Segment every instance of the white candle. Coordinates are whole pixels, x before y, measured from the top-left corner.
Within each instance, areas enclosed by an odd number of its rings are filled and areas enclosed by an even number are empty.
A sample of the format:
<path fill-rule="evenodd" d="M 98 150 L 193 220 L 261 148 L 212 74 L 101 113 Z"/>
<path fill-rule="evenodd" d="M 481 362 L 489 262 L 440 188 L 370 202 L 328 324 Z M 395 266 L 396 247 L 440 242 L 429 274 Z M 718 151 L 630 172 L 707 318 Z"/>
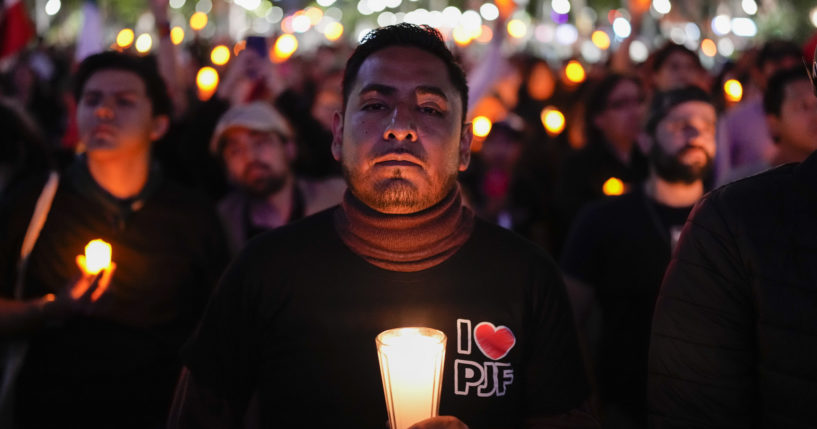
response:
<path fill-rule="evenodd" d="M 438 415 L 446 341 L 444 332 L 428 328 L 398 328 L 385 331 L 378 335 L 376 339 L 382 379 L 391 429 L 404 429 L 415 423 Z"/>

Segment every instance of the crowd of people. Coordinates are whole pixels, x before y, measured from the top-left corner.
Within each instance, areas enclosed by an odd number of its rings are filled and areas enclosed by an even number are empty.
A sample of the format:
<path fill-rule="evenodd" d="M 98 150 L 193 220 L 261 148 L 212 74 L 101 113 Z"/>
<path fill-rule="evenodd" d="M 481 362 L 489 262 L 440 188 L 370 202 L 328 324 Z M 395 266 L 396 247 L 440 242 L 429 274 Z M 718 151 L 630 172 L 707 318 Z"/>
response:
<path fill-rule="evenodd" d="M 713 75 L 688 48 L 668 42 L 639 65 L 612 54 L 607 63 L 590 66 L 584 83 L 570 83 L 550 62 L 527 53 L 504 56 L 499 36 L 480 58 L 461 48 L 450 49 L 433 29 L 399 24 L 374 31 L 358 46 L 328 45 L 277 64 L 249 45 L 221 70 L 222 80 L 215 93 L 201 95 L 191 73 L 206 61 L 201 39 L 182 52 L 164 34 L 156 56 L 114 51 L 96 53 L 75 64 L 67 49 L 37 43 L 8 61 L 0 92 L 0 325 L 4 370 L 0 386 L 0 427 L 115 427 L 381 427 L 386 418 L 373 342 L 377 333 L 391 327 L 421 325 L 445 330 L 449 343 L 440 416 L 421 427 L 778 427 L 814 424 L 815 370 L 816 346 L 807 341 L 799 358 L 781 352 L 814 333 L 813 233 L 813 153 L 817 146 L 817 101 L 801 47 L 787 40 L 766 41 Z M 514 342 L 500 356 L 470 347 L 472 323 L 510 334 Z M 99 274 L 90 274 L 81 251 L 95 237 L 111 243 L 114 262 Z M 546 129 L 539 115 L 550 105 L 566 113 L 566 128 L 557 134 Z M 725 100 L 721 86 L 728 77 L 743 81 L 743 101 Z M 494 121 L 487 136 L 474 138 L 470 120 L 481 114 Z M 781 274 L 794 291 L 765 287 Z M 304 401 L 321 408 L 314 416 L 297 414 Z M 157 23 L 167 23 L 166 12 L 153 1 Z M 750 203 L 754 191 L 776 204 Z M 690 282 L 711 287 L 689 290 Z"/>

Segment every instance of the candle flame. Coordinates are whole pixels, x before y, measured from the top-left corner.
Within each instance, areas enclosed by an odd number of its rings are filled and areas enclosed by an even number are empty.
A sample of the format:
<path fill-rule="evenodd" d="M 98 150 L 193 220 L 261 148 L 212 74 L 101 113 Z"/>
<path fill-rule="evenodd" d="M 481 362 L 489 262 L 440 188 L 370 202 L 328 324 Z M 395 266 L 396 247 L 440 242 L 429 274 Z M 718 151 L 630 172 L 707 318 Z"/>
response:
<path fill-rule="evenodd" d="M 100 239 L 95 239 L 88 243 L 85 248 L 85 268 L 88 273 L 95 275 L 104 269 L 108 268 L 111 264 L 112 249 L 110 244 Z"/>

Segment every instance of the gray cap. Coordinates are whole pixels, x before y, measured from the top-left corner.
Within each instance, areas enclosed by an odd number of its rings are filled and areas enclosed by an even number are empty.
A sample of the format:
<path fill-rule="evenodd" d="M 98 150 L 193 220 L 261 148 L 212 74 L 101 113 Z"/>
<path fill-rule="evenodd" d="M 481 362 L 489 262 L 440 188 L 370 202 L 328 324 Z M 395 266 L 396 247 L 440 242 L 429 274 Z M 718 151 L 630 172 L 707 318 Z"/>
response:
<path fill-rule="evenodd" d="M 290 141 L 293 137 L 293 133 L 290 125 L 284 117 L 268 103 L 260 101 L 250 103 L 236 106 L 231 108 L 222 115 L 215 129 L 209 145 L 211 153 L 218 155 L 220 151 L 220 142 L 224 133 L 231 128 L 240 127 L 256 131 L 267 132 L 275 132 L 281 135 L 285 139 Z"/>

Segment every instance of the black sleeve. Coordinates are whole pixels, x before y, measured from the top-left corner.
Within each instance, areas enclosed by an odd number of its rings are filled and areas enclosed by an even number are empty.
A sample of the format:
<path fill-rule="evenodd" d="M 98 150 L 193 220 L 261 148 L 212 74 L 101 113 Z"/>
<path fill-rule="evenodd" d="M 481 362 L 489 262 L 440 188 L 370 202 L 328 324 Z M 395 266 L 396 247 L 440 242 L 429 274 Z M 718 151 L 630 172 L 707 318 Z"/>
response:
<path fill-rule="evenodd" d="M 598 216 L 599 210 L 595 209 L 598 205 L 594 204 L 583 209 L 571 227 L 560 258 L 560 264 L 564 273 L 589 285 L 595 286 L 599 284 L 598 274 L 600 270 L 600 256 L 604 255 L 602 246 L 606 239 L 602 236 L 604 231 L 604 219 Z"/>
<path fill-rule="evenodd" d="M 651 339 L 648 370 L 648 397 L 651 426 L 657 428 L 745 428 L 753 426 L 752 411 L 756 406 L 753 305 L 746 274 L 735 238 L 735 223 L 725 219 L 735 219 L 734 213 L 730 213 L 716 192 L 700 202 L 692 212 L 683 232 L 675 255 L 666 272 L 655 310 Z"/>
<path fill-rule="evenodd" d="M 566 413 L 572 409 L 579 408 L 589 395 L 588 383 L 578 345 L 576 329 L 561 274 L 552 259 L 545 257 L 545 268 L 536 275 L 536 286 L 531 299 L 530 341 L 531 345 L 529 355 L 525 357 L 526 365 L 524 385 L 526 394 L 526 417 L 545 416 Z"/>

